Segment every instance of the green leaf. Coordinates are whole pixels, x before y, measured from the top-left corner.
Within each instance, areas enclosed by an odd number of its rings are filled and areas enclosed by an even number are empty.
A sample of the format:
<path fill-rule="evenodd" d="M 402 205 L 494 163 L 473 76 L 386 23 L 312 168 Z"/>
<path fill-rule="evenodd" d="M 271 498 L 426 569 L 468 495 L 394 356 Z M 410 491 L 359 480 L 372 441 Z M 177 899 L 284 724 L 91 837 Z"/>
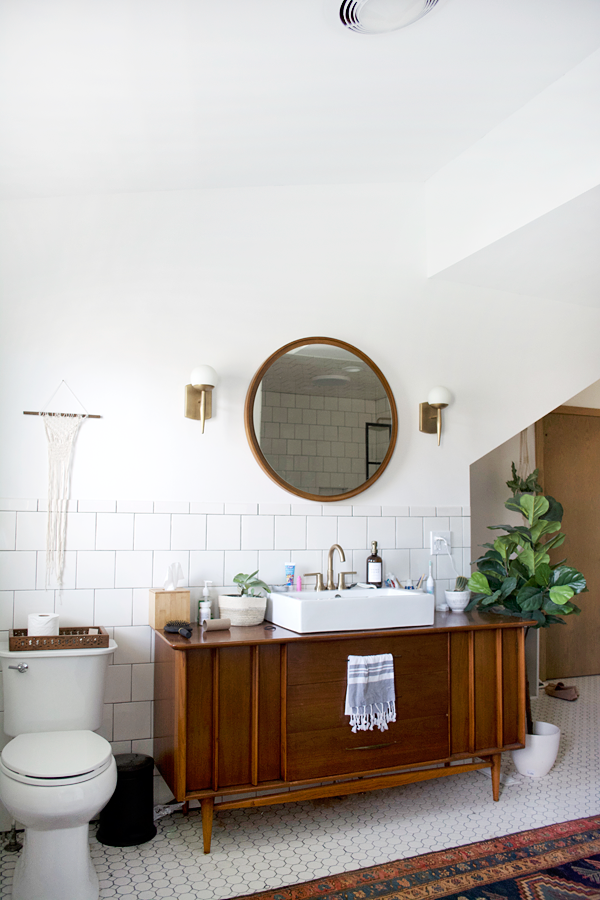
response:
<path fill-rule="evenodd" d="M 520 497 L 520 504 L 521 510 L 532 526 L 536 520 L 547 512 L 549 508 L 549 501 L 543 496 L 537 496 L 525 494 Z"/>
<path fill-rule="evenodd" d="M 538 610 L 534 610 L 530 613 L 530 617 L 536 621 L 537 625 L 536 627 L 546 627 L 547 622 L 544 613 Z"/>
<path fill-rule="evenodd" d="M 520 578 L 526 581 L 528 580 L 530 576 L 528 571 L 526 567 L 522 564 L 518 558 L 517 558 L 510 561 L 509 568 L 509 574 L 515 577 Z"/>
<path fill-rule="evenodd" d="M 541 518 L 531 529 L 531 536 L 534 543 L 537 543 L 544 534 L 550 534 L 560 530 L 561 526 L 561 522 L 543 520 Z"/>
<path fill-rule="evenodd" d="M 558 617 L 558 616 L 548 614 L 546 617 L 546 622 L 549 624 L 555 624 L 566 625 L 566 624 L 563 619 Z"/>
<path fill-rule="evenodd" d="M 554 586 L 550 588 L 550 597 L 553 603 L 561 606 L 567 603 L 574 595 L 574 591 L 569 585 L 563 585 L 559 586 Z"/>
<path fill-rule="evenodd" d="M 522 550 L 519 555 L 519 560 L 528 570 L 530 575 L 534 576 L 537 570 L 541 565 L 549 563 L 550 559 L 544 549 L 535 550 L 531 547 L 527 547 Z"/>
<path fill-rule="evenodd" d="M 509 577 L 505 579 L 505 580 L 500 590 L 500 599 L 504 600 L 510 596 L 516 588 L 517 584 L 517 579 L 514 577 Z"/>
<path fill-rule="evenodd" d="M 561 567 L 553 570 L 551 582 L 555 586 L 569 586 L 575 594 L 580 593 L 586 588 L 586 579 L 579 571 L 571 567 Z"/>
<path fill-rule="evenodd" d="M 233 582 L 236 583 L 241 584 L 246 583 L 248 579 L 252 577 L 246 574 L 240 573 L 235 576 L 234 575 Z"/>
<path fill-rule="evenodd" d="M 481 563 L 478 567 L 480 572 L 488 576 L 504 578 L 506 575 L 506 569 L 502 564 L 492 560 Z"/>
<path fill-rule="evenodd" d="M 548 551 L 552 549 L 561 546 L 564 542 L 566 537 L 564 533 L 560 533 L 546 542 L 543 546 Z"/>
<path fill-rule="evenodd" d="M 492 594 L 487 577 L 480 572 L 476 572 L 470 578 L 467 586 L 469 590 L 488 596 Z"/>
<path fill-rule="evenodd" d="M 518 593 L 516 598 L 522 611 L 532 611 L 541 608 L 544 601 L 544 593 L 540 590 L 538 586 L 533 586 L 525 585 Z"/>
<path fill-rule="evenodd" d="M 477 563 L 485 559 L 493 559 L 502 562 L 502 557 L 500 553 L 493 549 L 490 549 L 481 557 L 476 561 Z M 491 546 L 489 547 L 493 548 L 493 544 L 488 546 Z"/>
<path fill-rule="evenodd" d="M 496 591 L 491 594 L 492 595 L 482 600 L 481 605 L 484 609 L 495 604 L 499 598 L 500 592 Z"/>
<path fill-rule="evenodd" d="M 517 548 L 517 544 L 510 535 L 505 535 L 497 538 L 494 542 L 494 548 L 500 555 L 504 561 L 510 557 L 514 553 Z"/>
<path fill-rule="evenodd" d="M 520 495 L 517 494 L 513 497 L 507 500 L 504 505 L 508 510 L 517 512 L 523 515 L 523 510 L 520 504 Z"/>
<path fill-rule="evenodd" d="M 535 580 L 538 585 L 542 587 L 546 587 L 549 583 L 552 576 L 552 570 L 549 565 L 545 564 L 541 564 L 537 569 L 535 575 Z"/>
<path fill-rule="evenodd" d="M 546 495 L 549 505 L 549 509 L 541 518 L 551 521 L 556 521 L 561 522 L 563 517 L 563 508 L 561 504 L 552 497 L 548 495 Z"/>

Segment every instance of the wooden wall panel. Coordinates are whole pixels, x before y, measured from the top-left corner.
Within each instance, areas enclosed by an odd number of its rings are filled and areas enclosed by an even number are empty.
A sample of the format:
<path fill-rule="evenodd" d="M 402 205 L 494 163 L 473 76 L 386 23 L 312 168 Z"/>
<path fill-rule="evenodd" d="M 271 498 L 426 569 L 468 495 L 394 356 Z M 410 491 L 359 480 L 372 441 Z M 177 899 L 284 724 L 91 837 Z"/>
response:
<path fill-rule="evenodd" d="M 258 782 L 280 779 L 281 775 L 281 761 L 280 757 L 281 739 L 281 682 L 280 678 L 281 656 L 281 645 L 268 645 L 259 647 L 259 699 L 258 722 Z"/>
<path fill-rule="evenodd" d="M 212 655 L 217 651 L 205 650 L 192 650 L 186 652 L 187 666 L 188 706 L 187 711 L 187 756 L 186 775 L 187 791 L 193 791 L 205 789 L 212 787 L 213 751 L 213 694 Z"/>
<path fill-rule="evenodd" d="M 170 789 L 175 793 L 175 765 L 174 761 L 175 745 L 175 737 L 177 729 L 175 695 L 175 652 L 161 639 L 154 635 L 155 647 L 154 692 L 154 726 L 153 757 Z"/>
<path fill-rule="evenodd" d="M 252 683 L 253 677 L 252 648 L 247 646 L 222 648 L 218 650 L 219 660 L 218 761 L 218 785 L 222 787 L 252 783 Z"/>
<path fill-rule="evenodd" d="M 472 662 L 470 658 L 470 647 L 472 640 L 472 633 L 466 632 L 456 632 L 450 635 L 450 683 L 451 687 L 450 710 L 451 739 L 450 744 L 450 753 L 465 753 L 472 749 L 472 731 L 474 723 L 473 695 L 470 686 L 470 669 Z"/>
<path fill-rule="evenodd" d="M 518 649 L 518 640 L 520 633 L 515 630 L 504 629 L 503 633 L 502 650 L 503 674 L 503 744 L 507 745 L 519 742 L 520 710 L 520 693 L 514 686 L 523 678 L 523 674 L 520 670 L 520 661 Z"/>
<path fill-rule="evenodd" d="M 475 749 L 485 749 L 497 746 L 498 701 L 497 690 L 497 678 L 496 631 L 474 631 L 475 699 Z"/>

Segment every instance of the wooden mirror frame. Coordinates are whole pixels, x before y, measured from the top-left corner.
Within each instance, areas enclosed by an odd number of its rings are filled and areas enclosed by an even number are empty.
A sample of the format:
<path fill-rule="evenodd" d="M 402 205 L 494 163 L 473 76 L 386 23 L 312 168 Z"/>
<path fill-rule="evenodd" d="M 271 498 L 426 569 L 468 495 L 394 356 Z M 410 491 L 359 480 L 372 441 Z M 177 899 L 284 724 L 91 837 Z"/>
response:
<path fill-rule="evenodd" d="M 385 377 L 375 363 L 362 351 L 343 341 L 331 338 L 317 336 L 300 339 L 289 343 L 275 352 L 263 363 L 254 376 L 250 384 L 245 401 L 244 418 L 246 434 L 252 452 L 258 463 L 268 477 L 287 491 L 308 500 L 319 502 L 333 502 L 348 499 L 368 489 L 384 472 L 392 456 L 396 443 L 398 427 L 397 409 L 392 391 Z M 353 354 L 365 363 L 377 377 L 385 391 L 390 406 L 392 422 L 388 449 L 376 472 L 359 486 L 351 490 L 339 494 L 327 495 L 313 494 L 290 485 L 270 466 L 262 452 L 254 428 L 254 405 L 257 392 L 264 376 L 273 363 L 293 349 L 310 344 L 325 344 L 340 348 Z"/>

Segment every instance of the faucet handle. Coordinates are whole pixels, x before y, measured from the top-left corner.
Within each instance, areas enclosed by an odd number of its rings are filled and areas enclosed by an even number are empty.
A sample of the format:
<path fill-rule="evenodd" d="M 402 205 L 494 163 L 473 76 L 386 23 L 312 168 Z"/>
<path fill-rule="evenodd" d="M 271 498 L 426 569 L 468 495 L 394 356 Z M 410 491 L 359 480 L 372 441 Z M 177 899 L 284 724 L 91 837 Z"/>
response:
<path fill-rule="evenodd" d="M 348 571 L 344 572 L 340 572 L 339 577 L 338 590 L 342 590 L 347 589 L 346 581 L 345 580 L 345 576 L 350 575 L 357 574 L 356 571 Z"/>
<path fill-rule="evenodd" d="M 315 589 L 317 591 L 323 591 L 325 590 L 322 573 L 318 572 L 313 573 L 305 573 L 304 578 L 312 576 L 316 576 L 316 580 Z"/>

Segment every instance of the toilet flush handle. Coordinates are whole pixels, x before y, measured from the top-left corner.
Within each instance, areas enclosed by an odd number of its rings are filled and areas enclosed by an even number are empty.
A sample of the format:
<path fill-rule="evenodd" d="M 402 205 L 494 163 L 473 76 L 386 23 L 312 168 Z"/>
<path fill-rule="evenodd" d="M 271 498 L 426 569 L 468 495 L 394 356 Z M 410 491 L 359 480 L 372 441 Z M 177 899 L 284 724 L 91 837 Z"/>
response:
<path fill-rule="evenodd" d="M 28 664 L 26 663 L 21 663 L 15 666 L 11 665 L 8 666 L 9 669 L 14 669 L 18 671 L 18 672 L 22 674 L 28 671 Z"/>

